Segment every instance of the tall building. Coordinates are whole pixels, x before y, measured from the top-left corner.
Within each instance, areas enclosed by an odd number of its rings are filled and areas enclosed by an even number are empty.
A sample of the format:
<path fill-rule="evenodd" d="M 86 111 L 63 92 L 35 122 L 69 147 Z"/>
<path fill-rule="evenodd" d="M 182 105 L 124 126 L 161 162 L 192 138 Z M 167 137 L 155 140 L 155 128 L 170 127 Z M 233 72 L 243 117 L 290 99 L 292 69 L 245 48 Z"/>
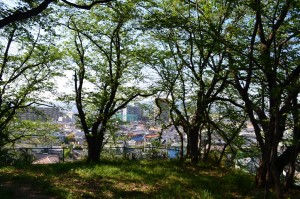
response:
<path fill-rule="evenodd" d="M 142 110 L 137 104 L 133 105 L 135 106 L 129 105 L 125 108 L 120 111 L 118 111 L 117 115 L 116 113 L 116 117 L 122 120 L 122 121 L 129 122 L 138 121 L 142 120 Z"/>
<path fill-rule="evenodd" d="M 35 121 L 39 120 L 40 121 L 45 121 L 56 122 L 60 119 L 58 118 L 63 116 L 63 114 L 58 107 L 27 107 L 29 108 L 24 109 L 20 112 L 17 114 L 19 119 L 22 120 L 30 120 Z"/>

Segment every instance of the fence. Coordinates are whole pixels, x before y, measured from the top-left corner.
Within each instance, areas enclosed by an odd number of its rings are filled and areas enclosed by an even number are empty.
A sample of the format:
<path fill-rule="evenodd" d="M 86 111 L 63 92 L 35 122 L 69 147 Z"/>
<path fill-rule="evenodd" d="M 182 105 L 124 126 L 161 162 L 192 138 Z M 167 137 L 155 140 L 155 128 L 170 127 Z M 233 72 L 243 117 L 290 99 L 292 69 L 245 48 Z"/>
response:
<path fill-rule="evenodd" d="M 180 149 L 177 147 L 171 147 L 167 148 L 159 147 L 145 147 L 141 148 L 121 147 L 111 147 L 107 148 L 104 148 L 102 152 L 102 156 L 106 156 L 114 158 L 115 157 L 122 157 L 128 159 L 171 159 L 176 158 L 180 155 L 179 154 Z"/>
<path fill-rule="evenodd" d="M 13 154 L 20 154 L 27 157 L 27 159 L 32 161 L 33 164 L 47 164 L 60 162 L 80 160 L 87 156 L 87 148 L 44 148 L 20 148 L 8 149 Z M 177 147 L 164 148 L 160 147 L 145 147 L 141 148 L 123 147 L 104 147 L 101 154 L 101 157 L 116 158 L 123 158 L 135 160 L 140 159 L 170 159 L 177 158 L 179 154 L 179 148 Z"/>

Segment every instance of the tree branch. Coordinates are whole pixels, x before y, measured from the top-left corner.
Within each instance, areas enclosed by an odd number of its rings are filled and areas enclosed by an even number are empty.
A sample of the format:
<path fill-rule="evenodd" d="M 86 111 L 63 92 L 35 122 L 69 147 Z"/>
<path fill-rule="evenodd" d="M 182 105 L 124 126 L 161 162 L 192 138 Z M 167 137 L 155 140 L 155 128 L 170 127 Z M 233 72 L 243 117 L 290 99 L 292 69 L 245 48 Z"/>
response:
<path fill-rule="evenodd" d="M 94 5 L 99 4 L 107 3 L 113 1 L 111 0 L 103 0 L 95 1 L 88 5 L 80 5 L 70 2 L 66 0 L 60 0 L 70 6 L 81 9 L 90 10 Z"/>
<path fill-rule="evenodd" d="M 47 8 L 49 4 L 53 2 L 55 0 L 46 0 L 43 2 L 38 6 L 37 7 L 30 10 L 28 10 L 24 12 L 16 11 L 10 15 L 0 20 L 0 29 L 8 25 L 16 22 L 19 21 L 23 20 L 36 16 L 42 12 Z"/>
<path fill-rule="evenodd" d="M 32 17 L 36 16 L 43 12 L 45 10 L 46 10 L 50 3 L 54 2 L 56 0 L 44 0 L 41 4 L 36 7 L 31 9 L 24 12 L 18 10 L 13 13 L 10 15 L 0 20 L 0 29 L 6 26 L 16 22 L 31 18 Z M 80 5 L 64 0 L 61 1 L 68 5 L 76 8 L 81 9 L 89 10 L 94 6 L 98 4 L 108 3 L 109 2 L 113 0 L 101 0 L 95 1 L 90 4 L 86 5 Z"/>

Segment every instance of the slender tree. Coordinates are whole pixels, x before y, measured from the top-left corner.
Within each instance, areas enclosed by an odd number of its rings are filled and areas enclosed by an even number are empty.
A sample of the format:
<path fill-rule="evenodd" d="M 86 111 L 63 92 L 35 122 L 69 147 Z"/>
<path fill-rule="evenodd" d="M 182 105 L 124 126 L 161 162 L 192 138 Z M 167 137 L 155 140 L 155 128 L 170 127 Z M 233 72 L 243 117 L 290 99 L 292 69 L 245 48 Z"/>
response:
<path fill-rule="evenodd" d="M 74 51 L 69 51 L 73 59 L 77 66 L 74 77 L 75 83 L 75 99 L 78 112 L 78 116 L 88 144 L 88 161 L 99 161 L 104 141 L 104 135 L 108 130 L 111 119 L 118 111 L 126 107 L 128 103 L 141 96 L 149 96 L 148 92 L 145 91 L 140 83 L 143 78 L 142 69 L 143 65 L 138 58 L 139 51 L 136 45 L 138 41 L 132 27 L 134 24 L 133 16 L 135 12 L 135 6 L 133 2 L 129 1 L 122 3 L 113 3 L 109 6 L 96 9 L 89 13 L 87 17 L 83 19 L 82 15 L 73 16 L 68 25 L 74 36 Z M 87 88 L 92 86 L 92 90 Z"/>

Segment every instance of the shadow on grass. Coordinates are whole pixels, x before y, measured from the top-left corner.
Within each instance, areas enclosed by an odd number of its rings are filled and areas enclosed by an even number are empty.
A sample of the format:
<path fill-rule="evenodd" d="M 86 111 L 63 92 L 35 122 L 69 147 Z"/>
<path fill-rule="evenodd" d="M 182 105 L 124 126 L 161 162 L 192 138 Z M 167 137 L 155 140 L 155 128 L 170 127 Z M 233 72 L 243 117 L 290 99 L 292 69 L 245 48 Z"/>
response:
<path fill-rule="evenodd" d="M 1 171 L 0 176 L 0 198 L 24 198 L 33 199 L 37 198 L 41 199 L 45 198 L 63 198 L 66 192 L 58 187 L 52 185 L 47 179 L 43 178 L 43 176 L 38 173 L 34 174 L 23 169 L 18 168 L 12 169 L 11 167 L 10 172 L 6 173 Z"/>
<path fill-rule="evenodd" d="M 29 187 L 36 187 L 38 193 L 42 194 L 48 198 L 134 198 L 212 198 L 216 199 L 221 198 L 261 198 L 261 191 L 253 191 L 254 177 L 241 172 L 228 170 L 204 165 L 197 167 L 193 167 L 188 164 L 184 164 L 174 161 L 137 161 L 115 160 L 103 160 L 97 164 L 87 164 L 84 162 L 80 162 L 46 165 L 34 165 L 26 167 L 0 167 L 1 184 L 0 191 L 1 196 L 5 195 L 10 199 L 15 193 L 14 186 L 25 184 L 29 184 Z M 15 185 L 10 188 L 4 183 L 11 183 Z"/>

